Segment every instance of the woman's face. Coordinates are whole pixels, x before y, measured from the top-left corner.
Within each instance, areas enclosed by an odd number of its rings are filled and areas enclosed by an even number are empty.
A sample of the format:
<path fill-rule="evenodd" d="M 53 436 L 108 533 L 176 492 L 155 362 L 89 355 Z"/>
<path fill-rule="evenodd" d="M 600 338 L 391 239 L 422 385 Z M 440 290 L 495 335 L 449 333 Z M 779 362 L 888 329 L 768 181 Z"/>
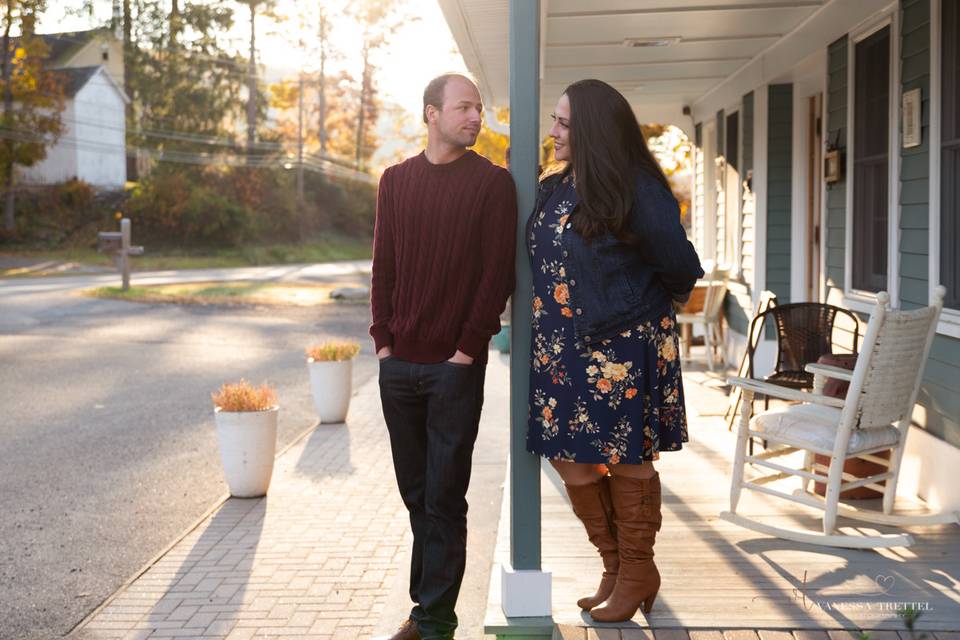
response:
<path fill-rule="evenodd" d="M 562 94 L 558 102 L 552 115 L 554 122 L 549 134 L 553 138 L 555 151 L 555 159 L 558 161 L 568 161 L 571 157 L 569 141 L 570 106 L 567 94 Z"/>

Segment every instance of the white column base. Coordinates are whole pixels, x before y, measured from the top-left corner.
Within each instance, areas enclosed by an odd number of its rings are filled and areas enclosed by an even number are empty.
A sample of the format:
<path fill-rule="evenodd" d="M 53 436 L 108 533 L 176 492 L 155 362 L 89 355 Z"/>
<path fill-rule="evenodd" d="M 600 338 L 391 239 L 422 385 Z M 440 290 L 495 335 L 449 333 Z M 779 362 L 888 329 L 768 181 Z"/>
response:
<path fill-rule="evenodd" d="M 509 618 L 516 617 L 539 617 L 552 615 L 552 573 L 534 570 L 515 570 L 504 564 L 501 568 L 501 605 L 504 615 Z"/>

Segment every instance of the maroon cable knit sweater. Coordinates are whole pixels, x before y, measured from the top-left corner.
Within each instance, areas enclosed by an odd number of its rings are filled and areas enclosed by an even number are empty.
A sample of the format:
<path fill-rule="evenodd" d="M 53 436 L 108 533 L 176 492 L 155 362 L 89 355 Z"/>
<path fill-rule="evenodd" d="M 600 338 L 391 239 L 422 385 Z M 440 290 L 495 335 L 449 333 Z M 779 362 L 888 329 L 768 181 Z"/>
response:
<path fill-rule="evenodd" d="M 517 208 L 515 187 L 510 173 L 470 150 L 448 164 L 432 165 L 423 153 L 388 168 L 380 178 L 375 230 L 371 298 L 373 322 L 370 329 L 377 351 L 388 345 L 399 359 L 421 363 L 442 362 L 459 350 L 480 362 L 486 362 L 488 340 L 500 329 L 499 316 L 513 290 Z"/>

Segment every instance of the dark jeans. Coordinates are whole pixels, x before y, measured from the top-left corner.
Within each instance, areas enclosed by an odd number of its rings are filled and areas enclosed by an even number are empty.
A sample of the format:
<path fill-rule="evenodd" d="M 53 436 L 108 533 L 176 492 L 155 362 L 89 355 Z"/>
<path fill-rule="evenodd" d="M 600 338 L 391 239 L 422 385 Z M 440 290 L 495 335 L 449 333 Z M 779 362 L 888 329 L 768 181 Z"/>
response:
<path fill-rule="evenodd" d="M 400 494 L 409 513 L 413 539 L 410 579 L 410 595 L 415 605 L 410 613 L 423 639 L 452 638 L 457 625 L 455 608 L 465 568 L 468 506 L 465 498 L 470 479 L 473 448 L 477 435 L 483 397 L 485 365 L 461 365 L 449 363 L 420 364 L 404 361 L 392 356 L 381 361 L 379 380 L 383 410 L 391 441 L 392 455 Z"/>

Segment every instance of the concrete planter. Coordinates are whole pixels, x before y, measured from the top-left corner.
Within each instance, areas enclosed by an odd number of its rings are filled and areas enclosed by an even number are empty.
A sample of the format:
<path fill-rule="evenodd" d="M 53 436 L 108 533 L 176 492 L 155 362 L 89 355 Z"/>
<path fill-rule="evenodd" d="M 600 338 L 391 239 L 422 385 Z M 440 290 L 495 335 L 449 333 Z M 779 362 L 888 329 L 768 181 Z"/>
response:
<path fill-rule="evenodd" d="M 352 360 L 334 361 L 315 361 L 310 359 L 307 364 L 309 372 L 313 399 L 316 410 L 321 423 L 340 423 L 345 422 L 352 393 Z"/>
<path fill-rule="evenodd" d="M 270 484 L 276 451 L 278 406 L 264 411 L 252 412 L 225 412 L 215 408 L 215 417 L 225 478 L 229 488 L 231 496 L 241 498 L 261 497 L 266 494 Z"/>

